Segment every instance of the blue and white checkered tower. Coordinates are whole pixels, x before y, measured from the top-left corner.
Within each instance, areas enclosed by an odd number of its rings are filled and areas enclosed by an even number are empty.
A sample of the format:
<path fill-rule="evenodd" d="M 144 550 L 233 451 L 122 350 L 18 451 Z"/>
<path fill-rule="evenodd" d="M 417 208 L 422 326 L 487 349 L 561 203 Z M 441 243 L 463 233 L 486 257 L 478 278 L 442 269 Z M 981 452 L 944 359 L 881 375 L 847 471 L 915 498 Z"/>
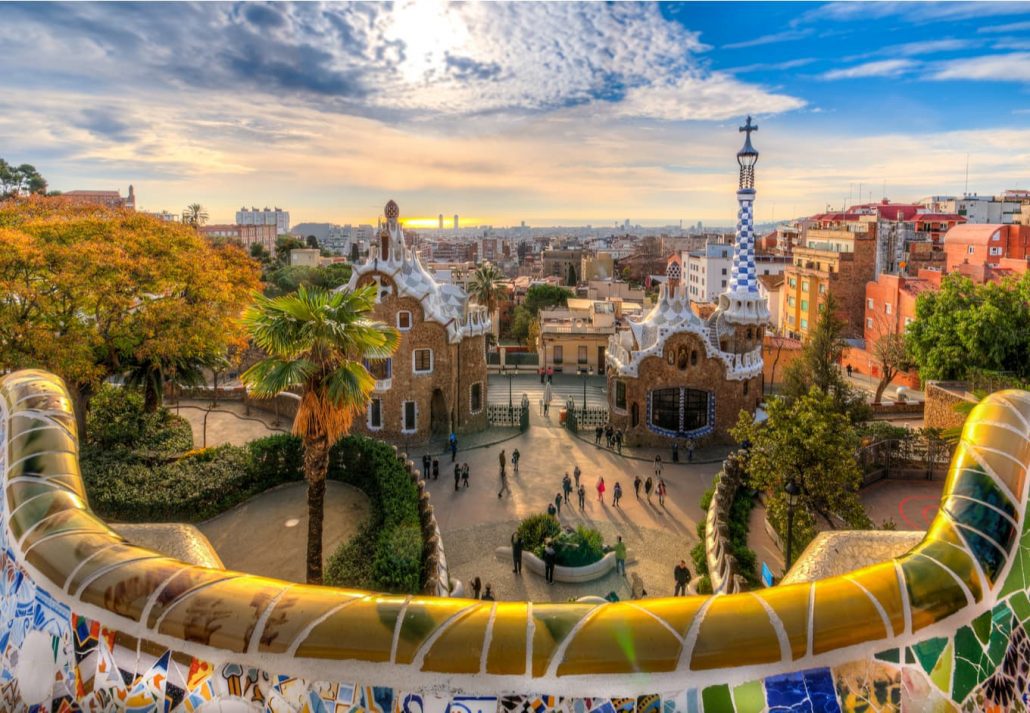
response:
<path fill-rule="evenodd" d="M 737 155 L 737 161 L 740 167 L 737 197 L 739 208 L 731 278 L 726 292 L 720 295 L 718 310 L 726 321 L 734 323 L 765 324 L 769 318 L 768 306 L 765 299 L 760 295 L 755 260 L 755 241 L 753 219 L 753 205 L 755 196 L 754 179 L 754 169 L 759 155 L 750 142 L 750 134 L 758 129 L 749 115 L 745 124 L 738 130 L 746 134 L 744 145 Z"/>

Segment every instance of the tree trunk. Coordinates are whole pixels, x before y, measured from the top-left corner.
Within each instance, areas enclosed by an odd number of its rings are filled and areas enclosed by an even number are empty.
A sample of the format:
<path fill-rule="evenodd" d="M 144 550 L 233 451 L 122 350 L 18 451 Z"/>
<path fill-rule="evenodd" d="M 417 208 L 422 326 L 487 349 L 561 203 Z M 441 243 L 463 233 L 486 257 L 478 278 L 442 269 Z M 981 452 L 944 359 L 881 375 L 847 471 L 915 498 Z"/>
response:
<path fill-rule="evenodd" d="M 882 375 L 875 392 L 873 403 L 877 405 L 881 403 L 882 395 L 893 378 L 894 374 L 884 367 Z"/>
<path fill-rule="evenodd" d="M 323 531 L 324 499 L 329 457 L 328 439 L 324 437 L 314 438 L 306 436 L 304 440 L 304 467 L 308 488 L 308 532 L 307 555 L 307 583 L 312 584 L 321 584 L 323 577 Z"/>
<path fill-rule="evenodd" d="M 85 443 L 87 432 L 86 418 L 89 408 L 90 401 L 94 392 L 93 387 L 87 383 L 69 384 L 69 391 L 72 398 L 73 409 L 76 421 L 76 425 L 80 444 Z"/>
<path fill-rule="evenodd" d="M 144 410 L 148 413 L 154 413 L 158 410 L 162 403 L 161 385 L 162 381 L 157 373 L 152 375 L 144 381 Z"/>

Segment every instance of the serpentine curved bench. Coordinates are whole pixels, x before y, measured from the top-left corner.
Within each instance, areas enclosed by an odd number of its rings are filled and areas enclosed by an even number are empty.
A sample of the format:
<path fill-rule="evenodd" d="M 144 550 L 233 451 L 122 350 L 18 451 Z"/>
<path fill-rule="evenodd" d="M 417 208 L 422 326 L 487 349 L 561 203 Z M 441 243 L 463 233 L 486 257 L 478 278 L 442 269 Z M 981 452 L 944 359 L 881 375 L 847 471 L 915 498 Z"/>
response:
<path fill-rule="evenodd" d="M 60 380 L 41 371 L 21 371 L 0 381 L 4 505 L 0 527 L 0 711 L 17 711 L 42 702 L 48 710 L 202 711 L 211 710 L 438 712 L 533 711 L 670 713 L 674 711 L 848 710 L 872 703 L 872 709 L 953 710 L 1023 709 L 1027 692 L 1030 553 L 1030 533 L 1024 534 L 1030 454 L 1030 393 L 1011 391 L 991 395 L 969 416 L 946 483 L 941 509 L 923 542 L 906 555 L 837 578 L 734 595 L 645 600 L 610 604 L 497 602 L 380 594 L 309 586 L 189 565 L 128 544 L 90 512 L 79 471 L 75 426 L 68 394 Z"/>

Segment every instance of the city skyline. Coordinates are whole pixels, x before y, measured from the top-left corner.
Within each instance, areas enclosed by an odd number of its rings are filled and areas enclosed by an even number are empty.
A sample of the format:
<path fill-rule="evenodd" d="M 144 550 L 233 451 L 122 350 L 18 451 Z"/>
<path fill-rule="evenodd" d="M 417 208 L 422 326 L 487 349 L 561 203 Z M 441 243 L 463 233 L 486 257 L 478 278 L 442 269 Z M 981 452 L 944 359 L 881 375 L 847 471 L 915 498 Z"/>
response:
<path fill-rule="evenodd" d="M 1030 9 L 1026 3 L 868 4 L 444 4 L 420 2 L 389 5 L 333 4 L 0 5 L 0 36 L 7 45 L 0 130 L 5 160 L 36 165 L 55 190 L 136 188 L 141 209 L 179 211 L 186 203 L 202 202 L 215 222 L 229 222 L 241 204 L 289 208 L 295 222 L 368 223 L 387 198 L 395 198 L 418 227 L 434 228 L 438 213 L 463 215 L 462 225 L 612 224 L 627 219 L 645 225 L 733 222 L 737 127 L 750 112 L 761 128 L 754 140 L 761 153 L 756 222 L 807 214 L 861 200 L 913 200 L 932 193 L 961 193 L 968 188 L 984 194 L 1029 187 Z"/>

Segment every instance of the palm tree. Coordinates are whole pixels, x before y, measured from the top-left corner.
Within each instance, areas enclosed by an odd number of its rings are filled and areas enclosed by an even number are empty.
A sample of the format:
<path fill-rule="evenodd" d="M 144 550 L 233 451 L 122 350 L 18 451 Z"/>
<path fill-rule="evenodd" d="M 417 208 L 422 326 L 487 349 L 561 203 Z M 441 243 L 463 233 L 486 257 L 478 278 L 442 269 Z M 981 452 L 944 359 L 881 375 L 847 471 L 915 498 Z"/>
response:
<path fill-rule="evenodd" d="M 365 359 L 385 359 L 395 351 L 400 336 L 393 328 L 368 318 L 377 297 L 375 285 L 352 291 L 328 291 L 302 286 L 294 293 L 272 298 L 256 294 L 255 303 L 245 312 L 244 321 L 255 344 L 269 355 L 248 369 L 241 378 L 257 396 L 272 397 L 291 388 L 300 389 L 301 400 L 292 431 L 303 440 L 305 477 L 308 485 L 308 511 L 307 582 L 317 584 L 322 582 L 322 540 L 323 506 L 330 447 L 349 430 L 355 414 L 366 407 L 376 382 L 361 361 Z"/>
<path fill-rule="evenodd" d="M 469 283 L 469 292 L 475 299 L 477 303 L 487 307 L 490 314 L 492 315 L 497 306 L 498 298 L 505 293 L 505 288 L 500 284 L 503 277 L 491 263 L 485 263 L 478 266 Z"/>
<path fill-rule="evenodd" d="M 205 224 L 208 219 L 208 214 L 200 203 L 194 203 L 189 205 L 183 210 L 182 219 L 183 223 L 191 226 L 196 229 Z"/>

